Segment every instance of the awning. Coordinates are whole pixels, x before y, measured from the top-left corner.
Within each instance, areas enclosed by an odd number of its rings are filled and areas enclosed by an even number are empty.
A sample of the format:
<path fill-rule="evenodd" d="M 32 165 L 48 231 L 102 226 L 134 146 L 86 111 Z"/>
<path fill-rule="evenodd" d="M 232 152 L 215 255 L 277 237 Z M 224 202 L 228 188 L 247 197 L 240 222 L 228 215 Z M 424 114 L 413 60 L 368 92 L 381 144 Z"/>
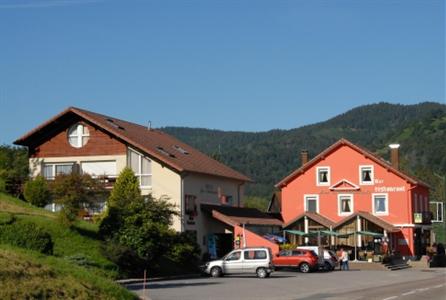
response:
<path fill-rule="evenodd" d="M 306 233 L 301 231 L 295 230 L 284 230 L 284 232 L 297 235 L 302 236 L 304 236 L 308 234 Z"/>
<path fill-rule="evenodd" d="M 337 236 L 340 234 L 334 231 L 326 230 L 321 230 L 319 231 L 312 231 L 307 234 L 310 236 L 318 235 L 320 233 L 321 236 Z"/>
<path fill-rule="evenodd" d="M 367 231 L 358 231 L 357 234 L 366 235 L 366 236 L 379 237 L 383 237 L 384 235 L 380 233 L 378 233 Z"/>
<path fill-rule="evenodd" d="M 337 237 L 344 238 L 348 237 L 356 233 L 357 234 L 368 236 L 377 237 L 383 237 L 384 235 L 380 233 L 373 232 L 367 231 L 359 231 L 355 232 L 343 233 L 339 233 L 338 232 Z"/>

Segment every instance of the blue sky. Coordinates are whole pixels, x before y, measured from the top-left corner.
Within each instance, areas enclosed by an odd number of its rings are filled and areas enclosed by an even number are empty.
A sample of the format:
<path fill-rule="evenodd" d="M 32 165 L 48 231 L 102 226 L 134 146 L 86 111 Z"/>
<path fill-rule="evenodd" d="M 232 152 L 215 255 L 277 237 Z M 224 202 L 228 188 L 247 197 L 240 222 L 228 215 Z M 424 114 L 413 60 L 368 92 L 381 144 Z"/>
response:
<path fill-rule="evenodd" d="M 142 124 L 150 120 L 154 127 L 169 126 L 205 127 L 225 130 L 262 131 L 275 128 L 288 129 L 324 120 L 357 106 L 381 101 L 410 104 L 426 101 L 445 102 L 445 5 L 443 0 L 292 0 L 286 1 L 200 0 L 0 0 L 0 144 L 8 144 L 29 130 L 69 106 L 76 106 Z"/>

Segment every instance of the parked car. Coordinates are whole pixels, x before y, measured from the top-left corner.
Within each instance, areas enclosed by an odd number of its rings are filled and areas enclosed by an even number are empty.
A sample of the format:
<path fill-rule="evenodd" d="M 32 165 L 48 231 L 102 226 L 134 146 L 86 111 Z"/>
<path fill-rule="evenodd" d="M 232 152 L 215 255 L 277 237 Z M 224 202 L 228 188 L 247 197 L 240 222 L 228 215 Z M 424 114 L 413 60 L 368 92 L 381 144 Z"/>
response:
<path fill-rule="evenodd" d="M 339 265 L 338 258 L 336 255 L 336 253 L 330 250 L 328 250 L 324 249 L 323 254 L 323 262 L 319 262 L 319 268 L 322 269 L 329 271 L 333 270 Z M 312 250 L 319 256 L 320 256 L 319 251 L 319 247 L 317 246 L 300 246 L 296 248 L 299 249 L 305 249 Z"/>
<path fill-rule="evenodd" d="M 283 250 L 278 253 L 273 259 L 273 264 L 276 270 L 277 269 L 285 267 L 290 267 L 297 268 L 303 273 L 307 273 L 318 268 L 318 256 L 314 251 L 306 249 L 297 249 L 295 250 Z"/>
<path fill-rule="evenodd" d="M 251 273 L 255 274 L 260 278 L 265 278 L 270 276 L 274 269 L 272 262 L 272 253 L 270 248 L 264 247 L 257 247 L 253 248 L 247 248 L 237 249 L 230 252 L 221 259 L 208 262 L 202 266 L 202 270 L 213 277 L 219 277 L 225 274 L 230 274 Z"/>

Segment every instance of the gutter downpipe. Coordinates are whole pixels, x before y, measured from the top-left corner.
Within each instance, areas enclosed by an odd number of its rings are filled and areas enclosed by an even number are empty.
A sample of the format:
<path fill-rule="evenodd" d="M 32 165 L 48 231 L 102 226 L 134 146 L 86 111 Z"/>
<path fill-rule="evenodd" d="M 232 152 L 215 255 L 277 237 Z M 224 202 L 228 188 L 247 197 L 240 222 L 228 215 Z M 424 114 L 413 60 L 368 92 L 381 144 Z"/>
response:
<path fill-rule="evenodd" d="M 412 195 L 411 191 L 417 187 L 417 185 L 413 185 L 408 189 L 409 199 L 408 203 L 409 209 L 409 224 L 415 224 L 413 218 L 413 212 L 412 201 L 413 203 Z M 412 233 L 409 237 L 410 247 L 409 247 L 412 253 L 416 252 L 415 251 L 414 246 L 414 238 L 413 240 L 414 229 Z M 396 245 L 398 248 L 398 241 L 396 241 Z M 404 228 L 404 226 L 400 227 L 403 228 Z"/>
<path fill-rule="evenodd" d="M 184 232 L 185 230 L 185 223 L 184 225 L 185 219 L 184 221 L 185 215 L 185 205 L 184 200 L 185 202 L 184 191 L 184 178 L 188 176 L 188 174 L 187 173 L 183 173 L 181 176 L 181 180 L 180 195 L 181 199 L 180 200 L 180 210 L 181 214 L 180 218 L 181 232 Z"/>
<path fill-rule="evenodd" d="M 246 248 L 246 242 L 245 227 L 245 223 L 242 224 L 243 234 L 242 233 L 243 237 L 243 248 Z"/>

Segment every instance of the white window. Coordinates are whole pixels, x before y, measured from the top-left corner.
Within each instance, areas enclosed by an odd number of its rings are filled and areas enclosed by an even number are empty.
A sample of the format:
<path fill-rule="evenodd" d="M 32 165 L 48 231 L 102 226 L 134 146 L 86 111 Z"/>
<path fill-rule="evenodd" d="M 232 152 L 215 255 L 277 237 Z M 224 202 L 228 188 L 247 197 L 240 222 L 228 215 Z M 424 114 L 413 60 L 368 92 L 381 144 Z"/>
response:
<path fill-rule="evenodd" d="M 339 194 L 338 197 L 338 214 L 339 216 L 343 216 L 352 214 L 354 210 L 353 195 L 351 194 Z"/>
<path fill-rule="evenodd" d="M 116 161 L 94 161 L 90 162 L 81 162 L 81 169 L 83 174 L 88 174 L 92 176 L 93 177 L 102 177 L 100 176 L 109 177 L 115 177 L 117 176 L 117 172 Z"/>
<path fill-rule="evenodd" d="M 80 148 L 86 145 L 88 141 L 90 136 L 89 131 L 87 127 L 79 123 L 78 123 L 70 127 L 70 128 L 68 132 L 68 140 L 70 145 L 76 148 Z"/>
<path fill-rule="evenodd" d="M 304 195 L 304 210 L 310 212 L 315 212 L 319 213 L 319 196 L 317 195 Z"/>
<path fill-rule="evenodd" d="M 152 183 L 152 175 L 151 160 L 139 153 L 129 148 L 128 153 L 128 165 L 134 172 L 140 183 L 140 186 L 146 188 L 151 187 Z"/>
<path fill-rule="evenodd" d="M 363 185 L 372 185 L 374 181 L 374 169 L 372 165 L 368 165 L 366 166 L 360 166 L 359 168 L 360 184 Z"/>
<path fill-rule="evenodd" d="M 431 207 L 431 211 L 433 214 L 432 222 L 438 223 L 439 222 L 444 222 L 444 203 L 442 202 L 432 202 L 430 203 Z"/>
<path fill-rule="evenodd" d="M 49 180 L 53 180 L 57 175 L 64 174 L 71 174 L 73 171 L 73 167 L 74 163 L 44 163 L 42 167 L 42 175 L 45 179 Z"/>
<path fill-rule="evenodd" d="M 372 194 L 372 205 L 373 213 L 377 215 L 388 215 L 388 194 Z"/>
<path fill-rule="evenodd" d="M 330 185 L 330 167 L 317 167 L 316 170 L 316 177 L 317 185 L 320 186 L 326 186 Z"/>

